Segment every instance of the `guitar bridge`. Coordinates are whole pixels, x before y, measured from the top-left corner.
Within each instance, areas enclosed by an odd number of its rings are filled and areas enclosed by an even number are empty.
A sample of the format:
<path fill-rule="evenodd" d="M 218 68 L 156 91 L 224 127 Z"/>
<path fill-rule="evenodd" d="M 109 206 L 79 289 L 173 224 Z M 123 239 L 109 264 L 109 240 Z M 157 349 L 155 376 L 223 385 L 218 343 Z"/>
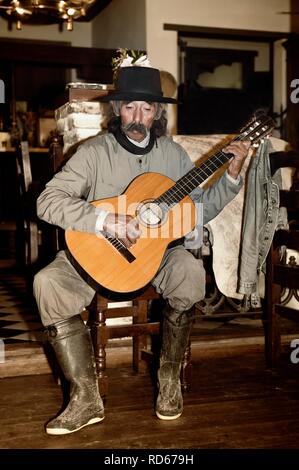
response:
<path fill-rule="evenodd" d="M 136 258 L 119 239 L 111 236 L 104 232 L 101 232 L 105 238 L 113 247 L 117 249 L 120 254 L 121 255 L 130 263 L 132 263 Z"/>

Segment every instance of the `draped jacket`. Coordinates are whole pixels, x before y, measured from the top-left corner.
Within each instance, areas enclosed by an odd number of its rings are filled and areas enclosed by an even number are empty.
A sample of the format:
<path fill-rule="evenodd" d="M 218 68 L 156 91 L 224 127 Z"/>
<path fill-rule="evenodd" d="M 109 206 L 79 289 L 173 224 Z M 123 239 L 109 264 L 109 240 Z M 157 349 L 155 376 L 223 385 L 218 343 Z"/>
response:
<path fill-rule="evenodd" d="M 280 171 L 276 172 L 272 178 L 271 173 L 269 154 L 274 151 L 270 139 L 265 139 L 260 145 L 256 156 L 252 160 L 251 165 L 247 174 L 245 206 L 244 211 L 240 253 L 239 262 L 239 292 L 248 295 L 256 294 L 258 298 L 258 278 L 260 272 L 265 272 L 265 263 L 273 238 L 275 230 L 282 228 L 287 228 L 287 216 L 285 208 L 280 208 L 279 193 L 282 184 Z"/>

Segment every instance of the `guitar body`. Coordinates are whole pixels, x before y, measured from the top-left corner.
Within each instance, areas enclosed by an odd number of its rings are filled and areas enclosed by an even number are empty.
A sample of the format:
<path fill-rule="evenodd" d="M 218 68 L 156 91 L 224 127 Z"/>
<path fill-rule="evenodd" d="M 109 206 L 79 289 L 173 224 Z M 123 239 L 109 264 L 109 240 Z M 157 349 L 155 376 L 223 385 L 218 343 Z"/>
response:
<path fill-rule="evenodd" d="M 67 248 L 74 259 L 89 276 L 100 286 L 111 291 L 122 293 L 132 292 L 141 289 L 155 277 L 169 243 L 184 236 L 192 230 L 196 224 L 196 208 L 190 197 L 186 196 L 173 207 L 158 217 L 157 212 L 158 208 L 153 201 L 170 188 L 174 186 L 175 182 L 169 178 L 158 173 L 147 173 L 139 176 L 134 179 L 123 194 L 117 197 L 92 201 L 93 205 L 113 213 L 128 214 L 138 218 L 140 228 L 142 232 L 141 238 L 128 251 L 136 258 L 130 261 L 124 256 L 102 235 L 98 235 L 82 232 L 67 230 L 66 235 Z"/>

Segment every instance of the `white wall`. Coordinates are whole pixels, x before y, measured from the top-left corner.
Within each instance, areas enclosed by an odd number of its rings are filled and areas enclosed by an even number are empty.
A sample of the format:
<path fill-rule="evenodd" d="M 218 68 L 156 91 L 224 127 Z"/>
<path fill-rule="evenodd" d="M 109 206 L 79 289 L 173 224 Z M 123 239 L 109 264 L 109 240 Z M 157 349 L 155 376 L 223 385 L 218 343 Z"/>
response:
<path fill-rule="evenodd" d="M 66 31 L 65 25 L 63 32 L 59 32 L 58 25 L 32 25 L 32 26 L 24 24 L 22 30 L 18 31 L 13 25 L 13 31 L 9 31 L 7 27 L 7 23 L 4 19 L 0 18 L 0 37 L 3 38 L 26 39 L 39 40 L 58 41 L 69 42 L 74 46 L 81 47 L 92 47 L 92 26 L 91 22 L 75 22 L 73 31 Z"/>
<path fill-rule="evenodd" d="M 164 31 L 164 23 L 198 26 L 284 32 L 290 31 L 290 16 L 278 14 L 278 12 L 290 10 L 290 0 L 164 0 L 113 0 L 92 23 L 92 46 L 97 47 L 116 48 L 146 49 L 152 66 L 168 71 L 178 80 L 179 68 L 177 37 L 176 31 Z M 259 54 L 255 61 L 255 71 L 269 70 L 269 48 L 267 44 L 245 43 L 236 43 L 232 41 L 223 41 L 198 39 L 202 47 L 221 47 L 258 50 Z M 280 107 L 282 89 L 274 90 L 276 107 Z M 276 77 L 282 77 L 285 72 L 281 63 L 276 68 Z"/>
<path fill-rule="evenodd" d="M 92 43 L 93 47 L 100 47 L 113 49 L 122 48 L 146 50 L 146 27 L 145 0 L 114 0 L 92 21 Z"/>
<path fill-rule="evenodd" d="M 177 32 L 171 31 L 164 31 L 163 27 L 164 23 L 198 26 L 241 29 L 261 30 L 286 32 L 290 30 L 290 15 L 279 15 L 279 11 L 290 11 L 290 0 L 183 0 L 146 0 L 146 42 L 148 54 L 153 65 L 170 72 L 177 78 L 178 74 Z"/>

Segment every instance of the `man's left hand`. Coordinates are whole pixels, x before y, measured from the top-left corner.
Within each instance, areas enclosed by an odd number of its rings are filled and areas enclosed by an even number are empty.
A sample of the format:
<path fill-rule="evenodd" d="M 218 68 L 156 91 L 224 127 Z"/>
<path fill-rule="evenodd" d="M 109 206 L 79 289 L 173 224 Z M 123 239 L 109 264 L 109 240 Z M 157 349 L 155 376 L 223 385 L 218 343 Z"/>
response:
<path fill-rule="evenodd" d="M 230 144 L 223 149 L 224 152 L 233 154 L 233 157 L 229 164 L 227 170 L 229 175 L 236 180 L 242 168 L 244 162 L 248 154 L 249 149 L 252 142 L 246 141 L 238 141 Z"/>

